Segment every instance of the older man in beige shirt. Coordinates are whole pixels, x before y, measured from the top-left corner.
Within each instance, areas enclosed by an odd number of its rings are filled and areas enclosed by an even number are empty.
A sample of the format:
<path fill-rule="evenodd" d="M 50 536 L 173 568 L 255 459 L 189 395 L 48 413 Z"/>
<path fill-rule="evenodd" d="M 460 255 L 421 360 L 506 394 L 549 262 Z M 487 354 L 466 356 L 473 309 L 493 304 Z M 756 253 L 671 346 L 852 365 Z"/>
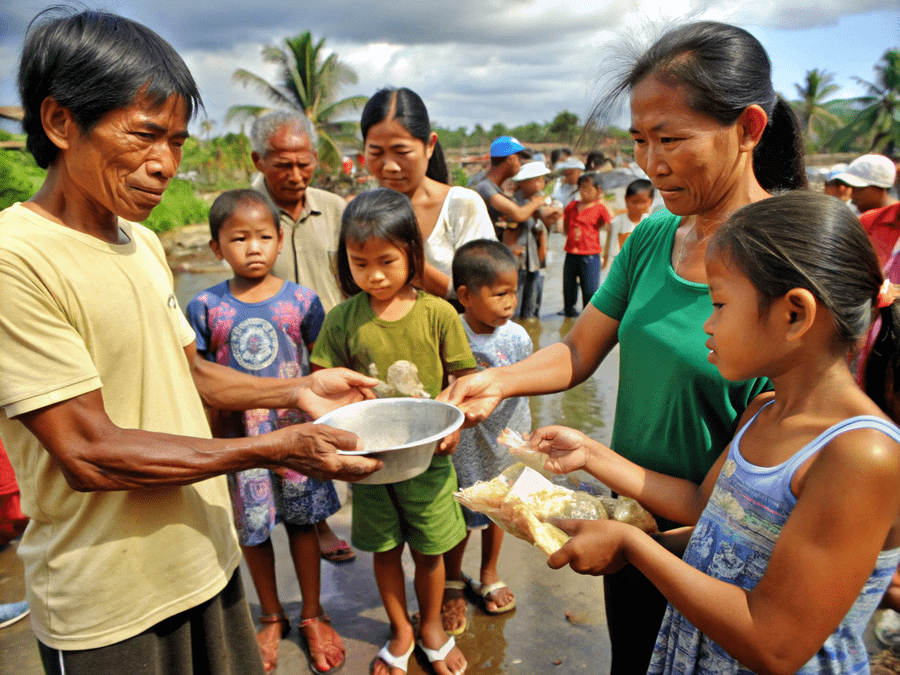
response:
<path fill-rule="evenodd" d="M 252 159 L 260 173 L 251 182 L 252 187 L 267 196 L 279 210 L 286 241 L 273 270 L 275 275 L 311 288 L 319 295 L 326 312 L 344 299 L 337 280 L 336 254 L 342 214 L 346 203 L 339 195 L 308 186 L 318 163 L 316 130 L 301 112 L 274 111 L 258 117 L 251 131 Z"/>

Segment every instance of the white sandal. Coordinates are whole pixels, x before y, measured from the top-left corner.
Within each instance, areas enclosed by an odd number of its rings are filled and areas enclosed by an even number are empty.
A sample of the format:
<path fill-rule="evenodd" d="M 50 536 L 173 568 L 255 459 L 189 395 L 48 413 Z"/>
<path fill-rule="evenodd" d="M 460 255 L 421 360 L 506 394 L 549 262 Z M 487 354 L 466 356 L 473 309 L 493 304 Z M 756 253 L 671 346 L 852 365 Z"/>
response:
<path fill-rule="evenodd" d="M 453 636 L 450 636 L 443 646 L 435 651 L 426 647 L 421 640 L 417 641 L 417 644 L 421 649 L 432 664 L 437 661 L 444 661 L 455 645 L 455 640 Z M 464 669 L 453 675 L 460 675 L 466 669 Z"/>
<path fill-rule="evenodd" d="M 387 665 L 389 670 L 395 668 L 402 670 L 405 674 L 407 671 L 409 659 L 415 648 L 415 641 L 411 644 L 409 649 L 405 654 L 398 656 L 393 655 L 389 650 L 390 642 L 389 640 L 381 649 L 378 653 L 370 668 L 370 672 L 374 672 L 374 663 L 379 659 Z"/>
<path fill-rule="evenodd" d="M 484 610 L 489 614 L 496 615 L 511 611 L 515 608 L 516 604 L 515 598 L 507 604 L 492 610 L 487 609 L 487 600 L 488 596 L 493 594 L 494 592 L 503 588 L 509 588 L 507 584 L 502 581 L 495 582 L 484 587 L 472 578 L 464 574 L 467 584 L 472 592 L 481 597 Z"/>

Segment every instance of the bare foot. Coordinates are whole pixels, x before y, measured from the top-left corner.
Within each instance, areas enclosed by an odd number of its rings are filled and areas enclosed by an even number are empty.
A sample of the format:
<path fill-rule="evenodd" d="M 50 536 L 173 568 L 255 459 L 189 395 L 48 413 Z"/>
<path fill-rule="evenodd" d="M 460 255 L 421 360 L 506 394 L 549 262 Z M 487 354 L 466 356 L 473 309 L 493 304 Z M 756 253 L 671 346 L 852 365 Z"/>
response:
<path fill-rule="evenodd" d="M 515 606 L 515 597 L 512 591 L 505 584 L 495 588 L 486 594 L 482 595 L 485 605 L 486 611 L 492 614 L 501 613 L 507 611 Z M 490 573 L 482 572 L 481 577 L 481 589 L 489 589 L 491 586 L 500 582 L 499 576 L 496 572 Z"/>
<path fill-rule="evenodd" d="M 279 644 L 288 631 L 289 622 L 282 612 L 262 617 L 263 628 L 256 635 L 257 641 L 265 671 L 270 672 L 274 671 L 277 665 Z"/>
<path fill-rule="evenodd" d="M 441 617 L 443 628 L 446 634 L 453 636 L 463 634 L 467 625 L 467 610 L 464 592 L 464 582 L 456 582 L 452 580 L 447 580 L 444 591 L 441 608 Z"/>
<path fill-rule="evenodd" d="M 327 522 L 323 520 L 316 523 L 314 526 L 318 538 L 320 554 L 322 558 L 331 562 L 346 562 L 355 559 L 356 555 L 347 542 L 341 539 L 332 531 Z"/>
<path fill-rule="evenodd" d="M 345 656 L 345 649 L 341 638 L 333 628 L 327 615 L 323 614 L 317 617 L 301 620 L 300 625 L 300 632 L 306 643 L 310 659 L 313 663 L 315 672 L 328 673 L 338 669 L 344 662 Z"/>

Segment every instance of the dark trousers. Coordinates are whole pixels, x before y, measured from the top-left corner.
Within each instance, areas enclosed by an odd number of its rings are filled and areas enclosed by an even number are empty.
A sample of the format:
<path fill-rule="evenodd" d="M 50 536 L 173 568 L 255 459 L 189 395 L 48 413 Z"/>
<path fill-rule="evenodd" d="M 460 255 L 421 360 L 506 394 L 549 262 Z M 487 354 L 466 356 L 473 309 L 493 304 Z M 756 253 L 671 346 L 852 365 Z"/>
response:
<path fill-rule="evenodd" d="M 648 669 L 656 641 L 668 602 L 659 590 L 635 567 L 628 565 L 618 572 L 604 577 L 604 590 L 607 621 L 612 652 L 612 661 L 610 675 L 626 675 L 645 674 Z M 681 525 L 657 516 L 658 527 L 662 531 L 677 528 Z"/>
<path fill-rule="evenodd" d="M 109 675 L 113 673 L 125 673 L 129 675 L 263 675 L 264 670 L 238 568 L 224 589 L 216 596 L 204 603 L 162 621 L 136 636 L 105 647 L 85 650 L 57 650 L 37 642 L 46 675 Z"/>
<path fill-rule="evenodd" d="M 582 309 L 587 306 L 599 286 L 601 263 L 600 254 L 584 255 L 566 253 L 563 270 L 563 287 L 564 313 L 568 316 L 575 316 L 577 312 L 575 307 L 577 302 L 578 290 L 580 286 L 582 299 Z"/>
<path fill-rule="evenodd" d="M 518 306 L 516 315 L 523 319 L 537 317 L 539 314 L 543 283 L 543 274 L 539 271 L 529 272 L 525 270 L 518 270 L 518 283 L 517 294 Z"/>
<path fill-rule="evenodd" d="M 666 599 L 640 571 L 629 565 L 618 572 L 604 577 L 604 588 L 607 620 L 612 652 L 611 675 L 630 675 L 643 674 L 647 672 L 655 643 L 667 604 Z"/>

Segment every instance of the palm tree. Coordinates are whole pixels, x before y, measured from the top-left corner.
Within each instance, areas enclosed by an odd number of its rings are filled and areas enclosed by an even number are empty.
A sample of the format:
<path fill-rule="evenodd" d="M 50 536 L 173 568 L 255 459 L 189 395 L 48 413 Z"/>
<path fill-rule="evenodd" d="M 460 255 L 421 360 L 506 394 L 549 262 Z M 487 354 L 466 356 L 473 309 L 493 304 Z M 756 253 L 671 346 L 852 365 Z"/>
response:
<path fill-rule="evenodd" d="M 857 78 L 853 78 L 868 89 L 868 95 L 855 99 L 858 104 L 864 106 L 854 117 L 847 126 L 840 130 L 832 137 L 830 144 L 834 147 L 841 147 L 862 136 L 869 152 L 877 151 L 892 156 L 900 142 L 900 48 L 887 50 L 875 67 L 876 77 L 874 83 Z"/>
<path fill-rule="evenodd" d="M 809 149 L 817 149 L 821 146 L 820 138 L 828 128 L 833 128 L 841 124 L 842 120 L 832 112 L 823 106 L 824 100 L 839 90 L 839 85 L 832 83 L 834 75 L 818 68 L 807 71 L 803 85 L 798 84 L 794 85 L 801 99 L 794 104 L 802 121 Z"/>
<path fill-rule="evenodd" d="M 299 36 L 285 39 L 285 48 L 274 46 L 264 48 L 262 52 L 264 60 L 279 65 L 279 80 L 277 85 L 271 84 L 261 77 L 243 69 L 236 70 L 232 78 L 234 82 L 254 87 L 266 96 L 279 108 L 294 108 L 303 111 L 317 130 L 319 137 L 319 159 L 322 164 L 332 169 L 339 167 L 341 160 L 340 150 L 331 134 L 340 128 L 332 120 L 336 116 L 363 106 L 369 98 L 362 96 L 354 96 L 336 101 L 337 92 L 342 84 L 355 84 L 358 78 L 355 72 L 339 60 L 335 52 L 323 59 L 324 38 L 315 44 L 308 30 Z M 269 109 L 263 106 L 237 105 L 229 108 L 226 119 L 255 117 Z"/>

